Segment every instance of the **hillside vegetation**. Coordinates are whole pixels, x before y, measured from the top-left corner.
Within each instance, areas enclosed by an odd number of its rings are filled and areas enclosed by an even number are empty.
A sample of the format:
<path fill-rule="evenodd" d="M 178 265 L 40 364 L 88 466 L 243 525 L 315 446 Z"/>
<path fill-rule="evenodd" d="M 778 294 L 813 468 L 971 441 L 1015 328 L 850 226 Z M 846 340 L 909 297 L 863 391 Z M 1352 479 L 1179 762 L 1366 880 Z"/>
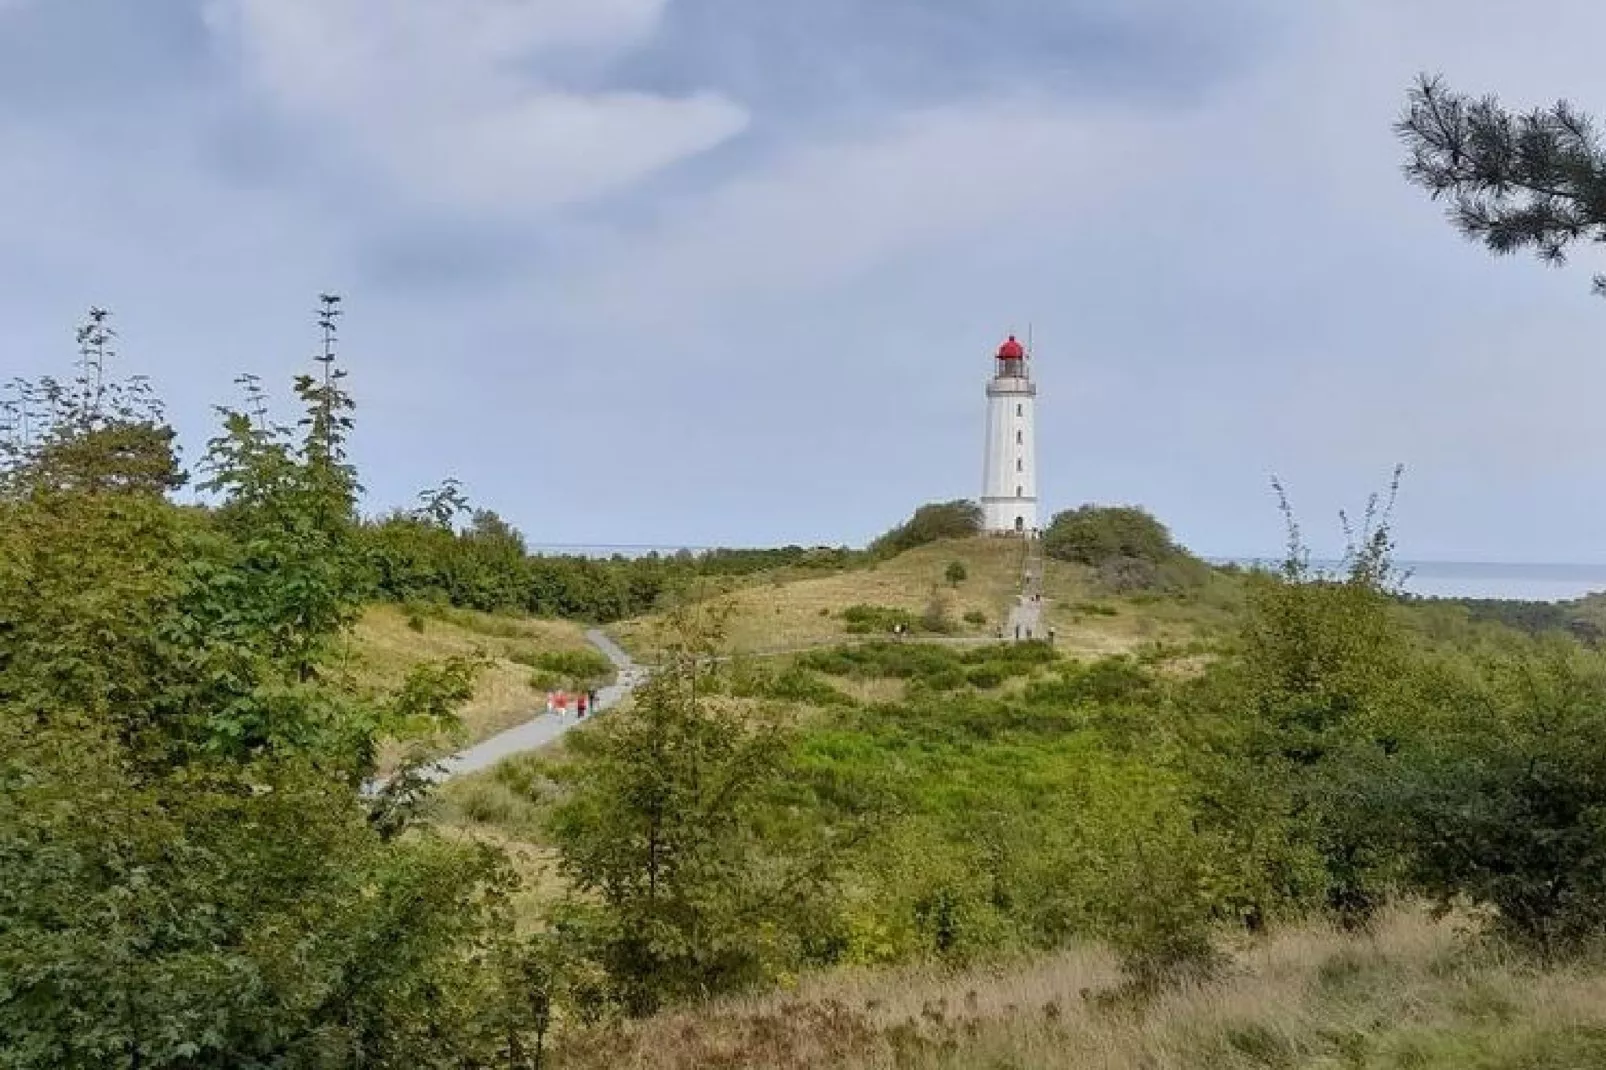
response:
<path fill-rule="evenodd" d="M 743 585 L 706 592 L 730 610 L 724 649 L 732 653 L 786 651 L 890 632 L 890 622 L 904 620 L 913 634 L 984 641 L 996 638 L 1020 589 L 1024 545 L 1017 539 L 978 536 L 930 542 L 894 556 L 826 575 L 798 578 L 794 574 L 752 578 Z M 1223 633 L 1241 599 L 1241 581 L 1205 568 L 1189 585 L 1168 590 L 1107 588 L 1093 569 L 1079 563 L 1050 559 L 1045 564 L 1043 587 L 1045 621 L 1055 628 L 1057 647 L 1069 654 L 1096 656 L 1126 652 L 1154 642 L 1183 643 Z M 661 612 L 608 627 L 627 649 L 647 657 L 664 641 L 667 612 Z M 965 577 L 955 583 L 948 571 L 957 561 Z M 855 620 L 874 620 L 874 629 L 858 630 Z M 935 629 L 925 625 L 934 618 L 941 624 Z"/>
<path fill-rule="evenodd" d="M 491 673 L 591 673 L 572 627 L 466 614 L 458 603 L 501 590 L 524 602 L 555 574 L 482 516 L 468 537 L 435 515 L 390 524 L 386 551 L 356 513 L 358 475 L 346 459 L 353 404 L 333 352 L 338 298 L 323 300 L 321 367 L 296 381 L 297 420 L 228 410 L 200 465 L 206 506 L 179 505 L 174 435 L 142 387 L 106 378 L 103 313 L 84 328 L 80 380 L 34 387 L 54 415 L 0 450 L 0 1058 L 8 1069 L 476 1070 L 595 1066 L 683 1057 L 683 1065 L 1052 1066 L 1078 1055 L 1137 1065 L 1575 1068 L 1598 1061 L 1600 956 L 1606 941 L 1606 656 L 1567 635 L 1534 638 L 1448 607 L 1412 607 L 1396 597 L 1386 507 L 1366 510 L 1341 573 L 1311 574 L 1296 540 L 1283 573 L 1154 576 L 1135 586 L 1089 573 L 1089 562 L 1050 562 L 1050 612 L 1082 632 L 1050 642 L 995 643 L 969 614 L 1011 595 L 1020 543 L 934 540 L 892 557 L 811 563 L 786 550 L 786 572 L 762 575 L 763 552 L 675 564 L 695 581 L 728 564 L 739 616 L 685 586 L 665 614 L 634 564 L 564 567 L 566 598 L 597 578 L 655 608 L 654 671 L 629 704 L 438 798 L 422 768 Z M 770 638 L 755 616 L 824 645 L 773 656 L 729 655 L 732 623 L 752 645 Z M 1078 520 L 1126 533 L 1084 545 L 1129 559 L 1147 522 L 1094 509 Z M 450 590 L 411 602 L 375 578 L 434 578 Z M 1422 922 L 1421 904 L 1467 925 L 1464 942 Z M 1120 644 L 1123 654 L 1089 656 L 1086 636 Z M 445 556 L 412 556 L 415 536 Z M 388 747 L 405 757 L 379 780 Z"/>
<path fill-rule="evenodd" d="M 545 655 L 569 653 L 596 657 L 593 648 L 585 641 L 583 627 L 575 623 L 489 615 L 446 607 L 403 607 L 381 604 L 368 606 L 354 625 L 346 650 L 346 666 L 358 688 L 380 692 L 422 665 L 452 657 L 485 659 L 473 686 L 473 694 L 458 710 L 459 725 L 429 745 L 436 749 L 472 744 L 527 720 L 543 710 L 547 685 L 573 686 L 571 679 L 539 669 Z"/>
<path fill-rule="evenodd" d="M 900 1070 L 1252 1070 L 1305 1067 L 1320 1070 L 1577 1070 L 1606 1065 L 1606 975 L 1571 971 L 1543 974 L 1510 957 L 1473 951 L 1463 924 L 1431 920 L 1420 910 L 1400 910 L 1381 920 L 1373 933 L 1356 936 L 1318 925 L 1290 929 L 1238 950 L 1224 979 L 1208 986 L 1184 986 L 1149 1002 L 1119 998 L 1120 969 L 1105 949 L 1084 945 L 1004 967 L 992 965 L 955 971 L 927 966 L 811 977 L 786 992 L 723 1001 L 625 1026 L 583 1030 L 565 1038 L 554 1062 L 568 1070 L 701 1070 L 705 1068 Z"/>

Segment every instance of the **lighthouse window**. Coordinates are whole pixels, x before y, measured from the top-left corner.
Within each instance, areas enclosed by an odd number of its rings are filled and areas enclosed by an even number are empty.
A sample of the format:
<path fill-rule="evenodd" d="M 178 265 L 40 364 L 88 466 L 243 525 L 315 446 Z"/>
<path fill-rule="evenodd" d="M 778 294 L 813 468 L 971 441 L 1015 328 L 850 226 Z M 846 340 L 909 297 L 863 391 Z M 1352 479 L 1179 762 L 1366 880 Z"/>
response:
<path fill-rule="evenodd" d="M 1018 403 L 1017 408 L 1017 416 L 1023 416 L 1023 405 Z"/>
<path fill-rule="evenodd" d="M 1023 497 L 1023 488 L 1018 485 L 1017 488 L 1017 497 Z"/>
<path fill-rule="evenodd" d="M 1023 444 L 1023 431 L 1017 429 L 1017 445 Z"/>
<path fill-rule="evenodd" d="M 1017 472 L 1023 471 L 1023 462 L 1021 458 L 1017 458 Z"/>

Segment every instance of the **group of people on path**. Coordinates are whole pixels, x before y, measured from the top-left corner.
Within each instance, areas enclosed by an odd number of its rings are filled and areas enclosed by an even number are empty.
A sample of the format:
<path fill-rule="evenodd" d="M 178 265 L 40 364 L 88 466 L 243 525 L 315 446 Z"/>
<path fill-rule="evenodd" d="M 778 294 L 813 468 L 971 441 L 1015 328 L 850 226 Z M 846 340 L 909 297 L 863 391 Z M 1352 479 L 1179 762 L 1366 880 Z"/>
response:
<path fill-rule="evenodd" d="M 579 719 L 584 719 L 589 712 L 593 712 L 597 709 L 598 694 L 595 688 L 576 692 L 572 695 L 562 690 L 548 691 L 546 713 L 566 716 L 572 701 Z"/>

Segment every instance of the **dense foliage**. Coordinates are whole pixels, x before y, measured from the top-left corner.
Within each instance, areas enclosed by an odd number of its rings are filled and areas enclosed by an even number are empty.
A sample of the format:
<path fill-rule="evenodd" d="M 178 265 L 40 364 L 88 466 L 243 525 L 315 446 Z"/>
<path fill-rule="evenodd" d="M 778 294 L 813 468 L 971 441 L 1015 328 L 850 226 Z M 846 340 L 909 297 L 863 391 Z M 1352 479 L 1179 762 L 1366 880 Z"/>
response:
<path fill-rule="evenodd" d="M 463 1065 L 461 1055 L 492 1052 L 523 1027 L 497 1017 L 492 963 L 510 960 L 491 927 L 505 879 L 495 855 L 407 828 L 405 800 L 392 793 L 363 796 L 379 739 L 450 724 L 452 705 L 466 697 L 475 667 L 464 660 L 423 666 L 387 696 L 359 697 L 341 683 L 333 657 L 363 586 L 354 539 L 354 475 L 343 460 L 350 402 L 332 354 L 335 301 L 322 310 L 329 346 L 321 371 L 296 382 L 305 415 L 294 429 L 231 411 L 203 466 L 221 501 L 215 513 L 177 507 L 163 493 L 181 481 L 160 411 L 139 389 L 109 381 L 106 318 L 92 320 L 77 381 L 41 384 L 30 396 L 50 400 L 8 439 L 0 489 L 0 961 L 0 1064 L 9 1067 L 418 1067 Z"/>
<path fill-rule="evenodd" d="M 980 533 L 982 525 L 982 510 L 977 503 L 965 499 L 921 505 L 910 518 L 873 541 L 869 549 L 872 556 L 888 557 L 941 540 L 967 538 Z"/>
<path fill-rule="evenodd" d="M 523 536 L 492 511 L 476 510 L 460 531 L 453 524 L 464 504 L 438 491 L 427 493 L 419 510 L 395 513 L 364 525 L 361 536 L 372 562 L 378 596 L 398 602 L 438 601 L 487 612 L 514 612 L 608 623 L 662 609 L 685 597 L 697 597 L 717 581 L 780 569 L 796 569 L 806 572 L 838 570 L 858 563 L 864 555 L 842 548 L 715 549 L 699 553 L 600 558 L 528 554 Z"/>
<path fill-rule="evenodd" d="M 1055 515 L 1043 535 L 1044 552 L 1055 559 L 1081 564 L 1094 569 L 1103 588 L 1115 593 L 1194 585 L 1202 581 L 1207 568 L 1176 543 L 1166 526 L 1142 508 L 1085 505 Z"/>
<path fill-rule="evenodd" d="M 353 404 L 333 354 L 338 302 L 325 300 L 321 367 L 295 382 L 299 421 L 275 425 L 253 381 L 243 411 L 228 410 L 197 471 L 209 507 L 179 507 L 167 495 L 186 481 L 159 409 L 140 386 L 112 381 L 106 317 L 86 326 L 78 376 L 31 390 L 36 407 L 9 428 L 0 479 L 0 1067 L 528 1067 L 552 1027 L 782 982 L 804 970 L 840 964 L 980 959 L 1097 936 L 1116 948 L 1139 991 L 1213 973 L 1223 937 L 1315 915 L 1364 930 L 1392 898 L 1416 897 L 1487 912 L 1492 931 L 1551 960 L 1590 949 L 1606 931 L 1606 658 L 1567 634 L 1527 635 L 1398 597 L 1385 510 L 1369 507 L 1342 572 L 1311 573 L 1294 529 L 1286 568 L 1242 576 L 1243 608 L 1227 641 L 1184 651 L 1157 645 L 1079 663 L 1041 642 L 970 646 L 886 640 L 763 661 L 723 661 L 713 607 L 688 599 L 672 617 L 679 634 L 632 705 L 577 731 L 561 757 L 522 759 L 496 774 L 553 853 L 565 887 L 532 918 L 515 910 L 519 882 L 502 852 L 431 828 L 428 782 L 414 762 L 376 783 L 379 746 L 450 727 L 478 668 L 473 658 L 421 665 L 384 695 L 360 691 L 342 675 L 349 628 L 376 583 L 394 598 L 528 603 L 544 564 L 491 512 L 455 531 L 462 496 L 449 484 L 412 514 L 365 527 L 356 516 L 357 475 L 346 459 Z M 1159 525 L 1136 511 L 1074 511 L 1049 531 L 1058 552 L 1085 562 L 1185 557 Z M 695 576 L 763 561 L 737 554 L 675 561 L 573 564 L 573 577 Z M 843 614 L 867 630 L 944 631 L 949 625 L 941 586 L 924 616 L 859 605 Z M 531 671 L 587 681 L 607 669 L 593 654 L 532 658 Z M 926 534 L 974 516 L 946 505 L 911 526 Z"/>

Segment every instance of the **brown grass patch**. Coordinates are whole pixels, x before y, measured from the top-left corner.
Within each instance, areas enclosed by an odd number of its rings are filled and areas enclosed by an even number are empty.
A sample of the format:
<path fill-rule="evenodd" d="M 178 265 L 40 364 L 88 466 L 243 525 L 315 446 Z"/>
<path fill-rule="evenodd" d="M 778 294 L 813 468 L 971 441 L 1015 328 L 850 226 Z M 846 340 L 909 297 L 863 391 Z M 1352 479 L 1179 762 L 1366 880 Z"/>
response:
<path fill-rule="evenodd" d="M 708 1067 L 948 1070 L 1005 1066 L 1017 1070 L 1246 1070 L 1257 1067 L 1418 1067 L 1442 1070 L 1464 1067 L 1526 1067 L 1549 1070 L 1601 1065 L 1606 1053 L 1606 977 L 1594 972 L 1545 973 L 1469 946 L 1450 922 L 1435 922 L 1419 911 L 1399 911 L 1369 936 L 1344 935 L 1319 926 L 1288 930 L 1239 949 L 1232 972 L 1216 983 L 1182 988 L 1148 1000 L 1125 991 L 1111 956 L 1096 947 L 1077 948 L 1029 963 L 953 972 L 931 967 L 882 972 L 842 972 L 805 981 L 790 993 L 726 1001 L 641 1022 L 574 1032 L 566 1038 L 557 1065 L 572 1070 L 690 1070 Z"/>
<path fill-rule="evenodd" d="M 560 650 L 591 649 L 579 624 L 499 616 L 451 609 L 446 617 L 425 617 L 422 632 L 408 626 L 408 613 L 394 604 L 369 606 L 355 628 L 347 648 L 344 666 L 358 687 L 375 692 L 391 690 L 400 685 L 409 670 L 420 663 L 482 651 L 492 659 L 480 677 L 473 697 L 459 713 L 464 731 L 459 739 L 437 741 L 434 749 L 444 751 L 466 742 L 475 743 L 516 725 L 542 711 L 541 698 L 529 686 L 532 669 L 509 659 L 510 655 Z M 382 756 L 382 771 L 392 767 L 399 754 L 398 748 L 389 747 Z"/>

